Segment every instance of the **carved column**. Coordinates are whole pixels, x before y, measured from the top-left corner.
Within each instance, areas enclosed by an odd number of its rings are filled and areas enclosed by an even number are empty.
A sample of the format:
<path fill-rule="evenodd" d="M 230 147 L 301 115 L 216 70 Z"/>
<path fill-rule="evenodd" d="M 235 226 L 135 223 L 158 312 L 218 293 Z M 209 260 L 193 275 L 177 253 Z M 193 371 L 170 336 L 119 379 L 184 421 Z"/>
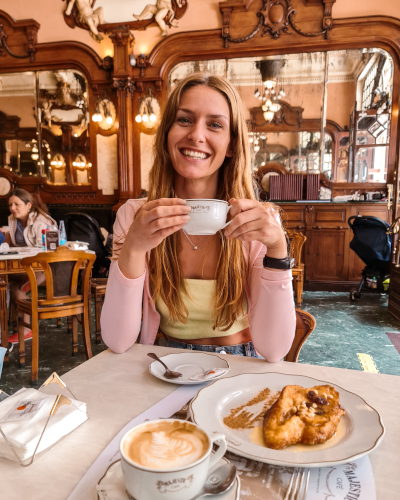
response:
<path fill-rule="evenodd" d="M 131 198 L 138 197 L 140 193 L 140 170 L 134 169 L 133 154 L 133 136 L 134 132 L 133 127 L 133 108 L 132 103 L 135 86 L 131 79 L 127 78 L 126 80 L 118 80 L 114 79 L 114 85 L 117 89 L 118 93 L 119 124 L 118 147 L 118 168 L 120 196 L 119 205 Z"/>
<path fill-rule="evenodd" d="M 114 45 L 114 70 L 113 75 L 114 85 L 118 93 L 118 113 L 119 123 L 118 146 L 119 162 L 118 160 L 120 198 L 118 206 L 131 198 L 138 197 L 141 190 L 140 165 L 134 165 L 133 158 L 133 140 L 134 128 L 133 105 L 133 95 L 135 91 L 135 85 L 132 79 L 132 68 L 129 63 L 129 57 L 134 41 L 134 37 L 128 28 L 123 26 L 111 32 L 110 37 Z"/>
<path fill-rule="evenodd" d="M 68 185 L 73 185 L 72 164 L 72 126 L 67 124 L 61 124 L 62 136 L 62 150 L 66 165 L 65 176 L 66 174 L 66 181 Z"/>

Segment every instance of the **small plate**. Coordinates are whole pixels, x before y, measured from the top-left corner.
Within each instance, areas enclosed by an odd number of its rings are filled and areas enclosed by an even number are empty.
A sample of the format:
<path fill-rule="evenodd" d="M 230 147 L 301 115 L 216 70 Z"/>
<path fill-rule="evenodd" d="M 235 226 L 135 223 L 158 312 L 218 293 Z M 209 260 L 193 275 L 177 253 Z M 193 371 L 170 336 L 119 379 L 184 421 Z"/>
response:
<path fill-rule="evenodd" d="M 107 470 L 96 486 L 96 500 L 101 500 L 105 499 L 114 500 L 128 500 L 131 498 L 126 491 L 123 479 L 123 475 L 122 468 L 120 464 L 121 460 L 118 460 L 109 466 Z M 208 496 L 209 499 L 228 500 L 239 500 L 240 496 L 240 480 L 237 474 L 236 479 L 232 487 L 226 492 L 222 494 Z M 227 459 L 223 458 L 210 470 L 213 471 L 226 463 L 230 463 Z"/>
<path fill-rule="evenodd" d="M 270 372 L 261 374 L 243 374 L 225 378 L 202 388 L 191 402 L 189 410 L 193 422 L 197 424 L 209 434 L 224 433 L 228 444 L 228 450 L 238 455 L 258 461 L 281 466 L 300 467 L 324 467 L 341 464 L 357 459 L 369 453 L 379 445 L 383 438 L 385 430 L 379 413 L 359 396 L 329 382 L 318 380 L 304 376 Z M 257 424 L 246 429 L 233 429 L 224 424 L 223 419 L 231 414 L 231 410 L 241 407 L 241 413 L 250 412 L 255 415 L 265 412 L 264 401 L 257 402 L 257 396 L 267 388 L 274 394 L 281 390 L 287 385 L 299 385 L 303 387 L 311 387 L 330 383 L 340 394 L 340 404 L 346 413 L 342 418 L 335 436 L 324 444 L 311 446 L 301 445 L 294 445 L 281 450 L 268 449 L 263 443 L 262 420 Z"/>
<path fill-rule="evenodd" d="M 197 352 L 189 352 L 174 354 L 168 354 L 159 358 L 167 365 L 170 370 L 182 373 L 182 377 L 175 379 L 168 379 L 164 377 L 165 369 L 158 361 L 153 361 L 149 366 L 150 373 L 161 380 L 174 384 L 181 385 L 194 385 L 218 379 L 224 376 L 228 373 L 230 367 L 226 359 L 211 353 Z M 222 368 L 228 370 L 212 379 L 201 381 L 190 380 L 190 377 L 208 370 L 212 370 L 214 368 Z"/>

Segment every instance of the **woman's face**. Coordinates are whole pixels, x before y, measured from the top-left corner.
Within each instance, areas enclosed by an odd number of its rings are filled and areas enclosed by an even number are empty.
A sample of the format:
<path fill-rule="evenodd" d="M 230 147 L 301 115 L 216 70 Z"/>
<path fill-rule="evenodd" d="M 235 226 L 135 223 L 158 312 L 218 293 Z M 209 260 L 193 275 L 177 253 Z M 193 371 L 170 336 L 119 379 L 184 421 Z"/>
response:
<path fill-rule="evenodd" d="M 204 85 L 200 85 L 189 89 L 183 93 L 174 122 L 168 133 L 167 147 L 172 160 L 173 166 L 177 174 L 187 179 L 203 179 L 212 176 L 221 166 L 226 156 L 232 156 L 230 149 L 230 109 L 227 101 L 221 93 Z"/>
<path fill-rule="evenodd" d="M 23 200 L 22 200 L 16 196 L 11 196 L 9 200 L 9 207 L 11 214 L 15 216 L 18 219 L 23 219 L 27 217 L 29 213 L 29 211 L 32 206 L 32 205 L 29 201 L 26 205 Z"/>

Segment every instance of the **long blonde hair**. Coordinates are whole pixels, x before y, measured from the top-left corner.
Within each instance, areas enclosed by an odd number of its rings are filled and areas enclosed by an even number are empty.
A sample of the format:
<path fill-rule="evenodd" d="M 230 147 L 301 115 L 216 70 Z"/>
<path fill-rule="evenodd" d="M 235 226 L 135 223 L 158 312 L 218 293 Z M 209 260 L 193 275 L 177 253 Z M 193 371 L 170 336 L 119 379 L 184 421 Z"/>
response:
<path fill-rule="evenodd" d="M 228 102 L 230 109 L 230 126 L 232 157 L 226 157 L 219 170 L 216 199 L 227 201 L 232 198 L 239 199 L 256 199 L 251 172 L 251 155 L 245 118 L 244 106 L 238 93 L 228 80 L 222 77 L 200 73 L 194 73 L 179 82 L 169 98 L 156 136 L 154 162 L 149 175 L 148 201 L 175 197 L 174 185 L 175 181 L 175 172 L 167 146 L 168 133 L 174 122 L 182 95 L 185 91 L 196 86 L 203 85 L 220 92 Z M 227 240 L 221 230 L 220 235 L 220 254 L 218 260 L 216 274 L 216 299 L 214 315 L 215 321 L 214 328 L 224 331 L 228 330 L 243 312 L 243 303 L 245 294 L 244 285 L 247 275 L 247 267 L 241 242 L 237 240 Z M 160 296 L 168 307 L 170 318 L 174 321 L 187 322 L 188 311 L 181 297 L 180 290 L 186 293 L 179 260 L 180 242 L 178 234 L 174 233 L 152 250 L 148 264 L 151 293 L 153 300 Z"/>

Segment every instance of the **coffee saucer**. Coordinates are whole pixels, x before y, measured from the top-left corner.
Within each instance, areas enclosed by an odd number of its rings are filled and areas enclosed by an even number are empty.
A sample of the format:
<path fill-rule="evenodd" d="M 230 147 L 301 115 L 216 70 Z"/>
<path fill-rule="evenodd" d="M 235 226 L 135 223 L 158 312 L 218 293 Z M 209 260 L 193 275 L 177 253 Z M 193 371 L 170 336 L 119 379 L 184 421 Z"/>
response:
<path fill-rule="evenodd" d="M 226 355 L 219 356 L 215 354 L 196 351 L 187 351 L 187 352 L 175 354 L 168 354 L 159 358 L 167 365 L 170 370 L 182 373 L 182 377 L 174 379 L 168 379 L 164 377 L 165 369 L 158 361 L 153 361 L 149 366 L 149 370 L 152 375 L 160 379 L 173 384 L 182 385 L 193 385 L 216 380 L 224 376 L 228 373 L 230 367 L 225 357 Z M 199 374 L 214 370 L 215 369 L 224 369 L 214 377 L 209 377 L 203 380 L 192 380 L 191 378 Z"/>
<path fill-rule="evenodd" d="M 96 496 L 94 498 L 97 500 L 134 500 L 127 492 L 124 485 L 122 468 L 120 463 L 120 459 L 109 466 L 103 477 L 98 482 L 95 489 Z M 224 500 L 239 500 L 240 496 L 240 480 L 237 475 L 233 486 L 226 492 L 222 494 L 208 496 L 209 499 Z M 211 470 L 210 472 L 229 462 L 226 458 L 222 458 Z"/>

